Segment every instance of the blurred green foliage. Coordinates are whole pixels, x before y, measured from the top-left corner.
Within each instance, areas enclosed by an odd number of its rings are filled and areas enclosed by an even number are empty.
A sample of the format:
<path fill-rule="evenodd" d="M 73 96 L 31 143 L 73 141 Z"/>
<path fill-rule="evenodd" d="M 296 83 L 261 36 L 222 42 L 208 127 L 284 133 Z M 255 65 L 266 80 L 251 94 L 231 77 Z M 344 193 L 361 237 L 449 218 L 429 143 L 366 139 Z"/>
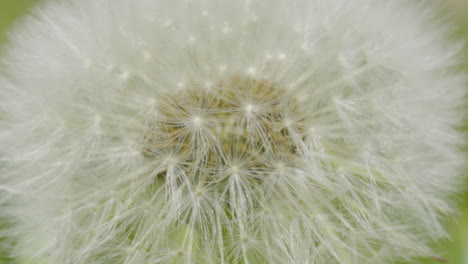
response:
<path fill-rule="evenodd" d="M 26 12 L 27 8 L 31 6 L 34 3 L 38 2 L 38 0 L 0 0 L 0 43 L 4 43 L 6 39 L 7 31 L 9 27 L 11 27 L 13 22 Z"/>
<path fill-rule="evenodd" d="M 458 214 L 454 216 L 453 220 L 447 223 L 447 227 L 452 237 L 450 241 L 442 241 L 435 245 L 437 255 L 446 260 L 446 263 L 453 264 L 468 264 L 468 176 L 465 185 L 467 191 L 460 196 L 459 204 L 460 210 Z M 6 43 L 8 30 L 14 23 L 19 18 L 27 12 L 28 8 L 40 0 L 0 0 L 0 47 Z M 468 0 L 447 0 L 442 5 L 448 7 L 443 12 L 449 12 L 460 26 L 457 34 L 457 38 L 463 39 L 468 42 Z M 415 263 L 428 264 L 439 264 L 443 262 L 434 258 L 417 259 Z M 0 249 L 0 264 L 11 264 L 4 256 L 5 254 Z M 468 45 L 465 45 L 465 50 L 464 54 L 466 63 L 464 68 L 468 71 Z M 468 118 L 462 129 L 468 137 Z M 468 175 L 468 169 L 464 172 Z M 398 264 L 407 264 L 402 262 Z"/>

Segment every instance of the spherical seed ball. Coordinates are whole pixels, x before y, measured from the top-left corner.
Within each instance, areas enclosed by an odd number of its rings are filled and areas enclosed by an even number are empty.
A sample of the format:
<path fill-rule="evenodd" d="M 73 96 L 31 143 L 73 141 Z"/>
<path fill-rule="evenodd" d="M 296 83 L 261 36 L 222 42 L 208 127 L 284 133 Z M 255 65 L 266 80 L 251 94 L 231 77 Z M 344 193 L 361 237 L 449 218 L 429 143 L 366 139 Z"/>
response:
<path fill-rule="evenodd" d="M 0 82 L 0 196 L 3 245 L 19 263 L 69 264 L 230 263 L 317 263 L 389 263 L 414 256 L 437 257 L 427 244 L 446 235 L 439 222 L 451 209 L 449 198 L 456 186 L 462 159 L 456 149 L 461 137 L 453 130 L 462 117 L 458 111 L 464 92 L 464 76 L 457 72 L 457 47 L 447 43 L 449 27 L 438 23 L 428 2 L 353 0 L 242 0 L 238 1 L 194 0 L 82 0 L 70 1 L 52 0 L 36 8 L 12 33 L 11 42 L 4 57 Z"/>

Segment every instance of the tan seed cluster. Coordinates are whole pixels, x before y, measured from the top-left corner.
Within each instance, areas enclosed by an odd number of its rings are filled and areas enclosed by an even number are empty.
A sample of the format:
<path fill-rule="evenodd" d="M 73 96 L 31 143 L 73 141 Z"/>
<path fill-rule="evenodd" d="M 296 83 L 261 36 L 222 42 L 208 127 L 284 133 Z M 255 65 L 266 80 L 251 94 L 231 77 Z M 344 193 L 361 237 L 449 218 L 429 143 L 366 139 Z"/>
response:
<path fill-rule="evenodd" d="M 149 122 L 145 136 L 143 154 L 148 158 L 164 157 L 168 165 L 178 165 L 184 168 L 185 174 L 202 179 L 216 177 L 216 173 L 220 171 L 229 171 L 234 174 L 240 171 L 247 171 L 255 178 L 261 179 L 262 175 L 271 171 L 281 169 L 282 164 L 289 167 L 297 161 L 298 151 L 297 140 L 302 141 L 307 131 L 302 126 L 303 103 L 292 95 L 290 91 L 266 80 L 256 80 L 251 78 L 233 77 L 208 87 L 194 84 L 191 88 L 173 92 L 162 97 L 158 102 L 157 117 L 153 122 Z"/>

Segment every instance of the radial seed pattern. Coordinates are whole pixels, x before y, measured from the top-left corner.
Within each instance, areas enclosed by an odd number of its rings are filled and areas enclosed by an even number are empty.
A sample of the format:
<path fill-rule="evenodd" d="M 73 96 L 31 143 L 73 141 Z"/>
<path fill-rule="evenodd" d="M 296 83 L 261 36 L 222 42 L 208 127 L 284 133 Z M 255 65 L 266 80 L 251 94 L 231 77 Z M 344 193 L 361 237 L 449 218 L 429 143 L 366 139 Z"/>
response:
<path fill-rule="evenodd" d="M 448 197 L 456 189 L 460 165 L 464 163 L 456 149 L 461 137 L 453 129 L 460 121 L 459 105 L 464 94 L 464 77 L 455 70 L 458 66 L 456 47 L 446 43 L 447 27 L 433 22 L 432 7 L 417 6 L 406 0 L 383 1 L 375 0 L 101 0 L 49 0 L 15 30 L 3 61 L 0 82 L 0 217 L 11 223 L 0 231 L 1 246 L 21 263 L 62 264 L 386 264 L 416 256 L 437 257 L 428 244 L 445 235 L 440 219 L 452 209 Z"/>

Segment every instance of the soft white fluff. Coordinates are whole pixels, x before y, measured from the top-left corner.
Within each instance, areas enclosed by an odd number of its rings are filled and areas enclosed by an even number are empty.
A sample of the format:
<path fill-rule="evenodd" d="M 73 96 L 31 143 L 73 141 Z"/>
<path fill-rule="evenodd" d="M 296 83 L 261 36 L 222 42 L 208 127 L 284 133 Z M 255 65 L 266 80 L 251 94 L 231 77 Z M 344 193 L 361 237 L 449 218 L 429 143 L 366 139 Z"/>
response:
<path fill-rule="evenodd" d="M 307 263 L 390 263 L 403 258 L 438 256 L 426 245 L 446 235 L 441 225 L 442 216 L 451 211 L 450 197 L 456 186 L 462 160 L 456 148 L 461 139 L 453 128 L 460 123 L 459 107 L 464 93 L 464 76 L 457 72 L 457 47 L 448 43 L 449 28 L 437 22 L 427 2 L 372 0 L 97 0 L 56 1 L 40 5 L 12 34 L 12 42 L 4 56 L 0 81 L 0 190 L 1 215 L 8 223 L 0 233 L 20 263 L 62 264 L 233 263 Z"/>

